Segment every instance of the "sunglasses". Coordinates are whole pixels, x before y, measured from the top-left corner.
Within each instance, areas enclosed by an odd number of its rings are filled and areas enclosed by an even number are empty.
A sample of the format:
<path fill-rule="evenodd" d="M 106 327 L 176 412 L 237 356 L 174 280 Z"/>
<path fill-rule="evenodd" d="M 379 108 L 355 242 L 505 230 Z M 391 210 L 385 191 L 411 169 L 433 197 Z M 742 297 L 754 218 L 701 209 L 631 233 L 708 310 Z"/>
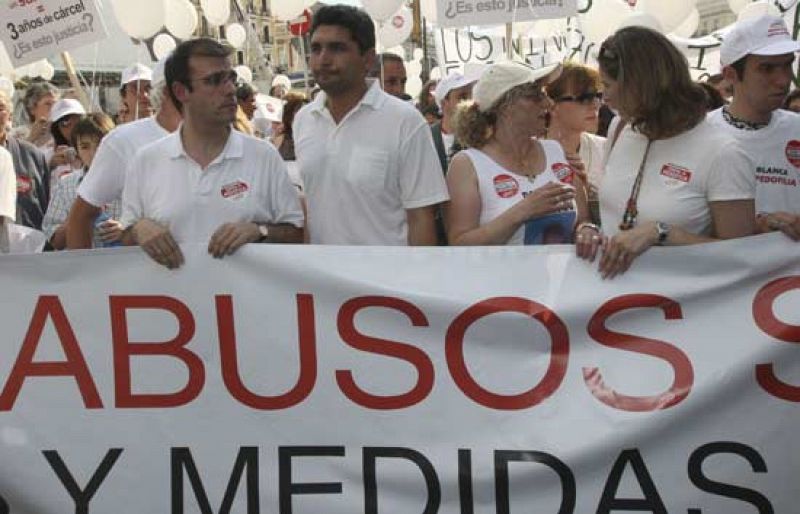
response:
<path fill-rule="evenodd" d="M 588 92 L 583 94 L 575 96 L 562 96 L 555 100 L 559 103 L 564 102 L 575 102 L 581 104 L 587 105 L 593 103 L 595 100 L 602 101 L 603 97 L 603 92 Z"/>
<path fill-rule="evenodd" d="M 207 75 L 207 76 L 191 80 L 191 82 L 200 81 L 211 87 L 219 87 L 229 82 L 236 84 L 238 77 L 236 70 L 223 70 L 218 72 Z"/>

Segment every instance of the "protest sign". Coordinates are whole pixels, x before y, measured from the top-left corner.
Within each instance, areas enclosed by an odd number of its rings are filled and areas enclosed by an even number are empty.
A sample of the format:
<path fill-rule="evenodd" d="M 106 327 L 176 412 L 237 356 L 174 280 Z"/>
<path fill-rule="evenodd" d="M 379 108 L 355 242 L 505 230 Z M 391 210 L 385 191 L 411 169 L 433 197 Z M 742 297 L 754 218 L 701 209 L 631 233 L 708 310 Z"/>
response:
<path fill-rule="evenodd" d="M 0 29 L 0 38 L 15 68 L 46 57 L 50 57 L 70 49 L 79 47 L 107 38 L 107 32 L 102 18 L 99 14 L 95 0 L 4 0 L 0 5 L 0 17 L 2 21 Z"/>
<path fill-rule="evenodd" d="M 630 511 L 665 512 L 795 512 L 800 412 L 800 264 L 796 245 L 779 233 L 744 240 L 648 250 L 624 276 L 603 282 L 594 265 L 575 259 L 572 247 L 399 248 L 250 245 L 219 262 L 200 245 L 183 247 L 187 263 L 177 272 L 158 266 L 137 249 L 3 257 L 0 267 L 0 353 L 0 512 L 50 514 L 89 512 L 124 514 L 200 512 L 259 513 L 574 513 Z"/>
<path fill-rule="evenodd" d="M 577 0 L 437 0 L 437 24 L 441 27 L 457 27 L 493 25 L 538 19 L 546 19 L 563 18 L 575 15 L 577 11 Z"/>

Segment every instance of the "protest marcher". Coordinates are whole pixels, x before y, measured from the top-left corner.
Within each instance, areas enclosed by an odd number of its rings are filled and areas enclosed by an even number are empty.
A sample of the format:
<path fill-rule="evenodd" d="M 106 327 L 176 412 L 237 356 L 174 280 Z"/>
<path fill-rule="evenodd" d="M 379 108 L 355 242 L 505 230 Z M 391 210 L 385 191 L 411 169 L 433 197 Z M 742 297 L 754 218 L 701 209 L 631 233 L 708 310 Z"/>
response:
<path fill-rule="evenodd" d="M 605 138 L 595 134 L 598 128 L 600 107 L 602 102 L 602 85 L 599 74 L 595 69 L 576 63 L 568 62 L 563 65 L 561 75 L 547 86 L 547 91 L 554 104 L 550 111 L 548 138 L 556 140 L 560 143 L 570 164 L 585 176 L 592 222 L 599 223 L 599 212 L 597 202 L 597 191 L 602 175 L 604 162 Z"/>
<path fill-rule="evenodd" d="M 51 190 L 59 179 L 81 167 L 76 150 L 72 144 L 72 132 L 77 121 L 87 113 L 79 101 L 72 99 L 60 99 L 52 108 L 50 114 L 50 128 L 54 146 L 50 156 L 45 152 L 51 171 Z"/>
<path fill-rule="evenodd" d="M 291 81 L 288 76 L 281 74 L 277 74 L 273 79 L 270 90 L 269 95 L 270 96 L 281 99 L 292 89 Z"/>
<path fill-rule="evenodd" d="M 783 109 L 797 113 L 800 113 L 800 89 L 793 89 L 786 97 L 782 106 Z"/>
<path fill-rule="evenodd" d="M 375 58 L 375 26 L 366 11 L 343 5 L 327 5 L 319 9 L 312 22 L 310 68 L 323 91 L 297 114 L 293 128 L 297 158 L 304 184 L 309 214 L 307 228 L 311 243 L 330 244 L 418 245 L 435 245 L 434 206 L 449 199 L 427 123 L 413 106 L 382 91 L 377 80 L 365 78 Z"/>
<path fill-rule="evenodd" d="M 759 232 L 780 230 L 793 239 L 800 240 L 800 141 L 800 115 L 780 109 L 792 83 L 795 53 L 800 51 L 800 43 L 794 41 L 783 19 L 777 16 L 763 16 L 740 21 L 726 35 L 720 50 L 720 55 L 724 78 L 733 84 L 734 95 L 730 104 L 712 113 L 710 119 L 716 127 L 734 138 L 750 157 L 751 163 L 750 173 L 755 176 L 756 192 L 755 204 Z"/>
<path fill-rule="evenodd" d="M 78 187 L 89 170 L 100 142 L 114 127 L 113 121 L 105 113 L 93 113 L 82 117 L 75 123 L 71 137 L 73 146 L 82 165 L 80 170 L 62 177 L 55 182 L 51 199 L 43 223 L 43 231 L 54 250 L 63 250 L 66 246 L 66 226 L 64 225 L 72 205 L 76 198 Z M 118 222 L 121 212 L 121 201 L 116 200 L 104 208 L 104 216 L 96 223 L 93 246 L 97 248 L 118 242 L 122 233 L 122 225 Z"/>
<path fill-rule="evenodd" d="M 628 27 L 619 30 L 602 44 L 598 58 L 605 96 L 620 113 L 621 121 L 612 122 L 609 133 L 610 150 L 599 191 L 600 211 L 603 231 L 608 238 L 604 245 L 598 269 L 604 278 L 610 278 L 627 270 L 635 258 L 654 245 L 685 245 L 752 235 L 755 228 L 754 193 L 755 187 L 747 156 L 734 139 L 706 121 L 705 94 L 701 87 L 692 81 L 686 59 L 665 36 L 648 28 Z M 577 254 L 592 261 L 602 240 L 595 227 L 586 226 L 578 230 L 576 236 Z"/>
<path fill-rule="evenodd" d="M 462 149 L 456 140 L 453 119 L 458 103 L 471 99 L 473 86 L 478 77 L 467 77 L 458 72 L 453 72 L 438 83 L 434 93 L 435 102 L 442 114 L 442 118 L 440 122 L 431 125 L 431 132 L 443 172 L 446 173 L 451 157 Z"/>
<path fill-rule="evenodd" d="M 373 64 L 369 72 L 368 77 L 377 79 L 382 89 L 387 93 L 398 98 L 405 99 L 406 96 L 405 89 L 407 81 L 407 75 L 403 59 L 399 56 L 392 53 L 386 52 L 378 55 Z"/>
<path fill-rule="evenodd" d="M 153 71 L 148 67 L 139 63 L 135 63 L 122 71 L 121 75 L 120 94 L 122 102 L 127 108 L 127 121 L 133 121 L 149 117 L 154 113 L 150 102 L 151 84 L 153 77 Z"/>
<path fill-rule="evenodd" d="M 50 171 L 44 153 L 27 141 L 16 138 L 10 134 L 11 127 L 10 122 L 13 108 L 11 100 L 4 91 L 0 91 L 0 145 L 12 155 L 13 167 L 16 177 L 16 195 L 17 211 L 15 219 L 18 224 L 40 230 L 50 196 Z"/>
<path fill-rule="evenodd" d="M 39 252 L 44 248 L 45 236 L 37 230 L 13 224 L 16 218 L 17 204 L 16 194 L 17 182 L 14 170 L 13 159 L 10 153 L 4 148 L 0 146 L 0 254 L 17 253 L 30 253 Z"/>
<path fill-rule="evenodd" d="M 273 134 L 271 141 L 278 151 L 284 161 L 296 161 L 293 127 L 294 119 L 297 113 L 308 101 L 303 93 L 295 92 L 291 92 L 284 97 L 285 103 L 282 110 L 281 121 L 281 130 Z"/>
<path fill-rule="evenodd" d="M 66 232 L 68 249 L 91 248 L 95 222 L 102 213 L 105 206 L 121 198 L 125 180 L 126 166 L 139 149 L 163 137 L 176 130 L 181 120 L 180 111 L 173 103 L 167 91 L 163 70 L 163 62 L 159 62 L 153 75 L 153 94 L 149 99 L 156 111 L 155 116 L 128 123 L 113 130 L 103 139 L 94 158 L 90 171 L 78 188 L 78 195 L 74 202 L 68 217 Z"/>
<path fill-rule="evenodd" d="M 256 100 L 256 95 L 258 92 L 254 86 L 246 83 L 242 83 L 237 88 L 236 94 L 237 102 L 244 112 L 248 120 L 252 121 L 257 107 Z"/>
<path fill-rule="evenodd" d="M 448 240 L 451 245 L 481 245 L 570 243 L 576 222 L 587 219 L 585 188 L 570 166 L 558 141 L 540 139 L 546 135 L 547 114 L 552 104 L 544 88 L 561 71 L 558 64 L 536 69 L 515 61 L 492 64 L 481 76 L 473 90 L 473 102 L 459 104 L 455 124 L 457 138 L 468 147 L 453 158 L 447 176 L 447 182 L 451 198 L 447 211 Z"/>
<path fill-rule="evenodd" d="M 236 115 L 234 121 L 232 125 L 234 129 L 242 133 L 250 136 L 254 136 L 255 130 L 253 125 L 249 120 L 245 111 L 241 105 L 237 105 Z"/>
<path fill-rule="evenodd" d="M 176 268 L 184 262 L 179 243 L 207 243 L 209 253 L 218 258 L 231 254 L 248 242 L 303 242 L 303 214 L 295 191 L 288 178 L 285 165 L 275 149 L 264 141 L 247 136 L 231 128 L 238 107 L 235 96 L 237 75 L 231 64 L 231 49 L 208 37 L 185 41 L 177 46 L 165 64 L 165 73 L 170 97 L 183 111 L 183 122 L 178 131 L 141 149 L 129 164 L 123 195 L 123 222 L 126 242 L 139 245 L 155 261 L 169 268 Z"/>
<path fill-rule="evenodd" d="M 23 104 L 30 124 L 19 128 L 14 135 L 27 140 L 43 151 L 53 148 L 53 143 L 49 118 L 52 107 L 58 100 L 60 95 L 58 89 L 48 82 L 40 81 L 34 81 L 27 86 L 23 100 Z"/>

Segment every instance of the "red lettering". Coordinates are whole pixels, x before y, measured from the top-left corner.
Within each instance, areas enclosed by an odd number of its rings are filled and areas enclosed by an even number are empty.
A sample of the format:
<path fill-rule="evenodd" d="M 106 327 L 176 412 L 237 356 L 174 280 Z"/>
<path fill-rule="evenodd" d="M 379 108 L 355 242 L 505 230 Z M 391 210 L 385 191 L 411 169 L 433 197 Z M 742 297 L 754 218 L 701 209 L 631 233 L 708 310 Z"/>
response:
<path fill-rule="evenodd" d="M 553 394 L 559 387 L 566 373 L 569 353 L 569 336 L 567 328 L 555 312 L 540 304 L 527 299 L 514 297 L 497 297 L 482 301 L 470 307 L 458 316 L 449 327 L 446 336 L 446 358 L 450 372 L 457 386 L 470 398 L 477 403 L 486 407 L 501 410 L 516 410 L 528 408 L 539 404 Z M 489 391 L 476 382 L 470 374 L 464 358 L 464 337 L 469 326 L 479 319 L 500 312 L 517 312 L 531 317 L 543 324 L 548 331 L 551 339 L 551 356 L 549 365 L 545 375 L 539 383 L 531 389 L 518 395 L 502 395 Z"/>
<path fill-rule="evenodd" d="M 800 277 L 794 276 L 781 278 L 773 281 L 764 286 L 755 296 L 752 309 L 755 323 L 762 331 L 770 336 L 782 341 L 792 343 L 800 343 L 800 326 L 786 324 L 775 317 L 773 306 L 777 297 L 790 290 L 800 288 Z M 800 402 L 800 387 L 787 384 L 776 377 L 773 363 L 765 363 L 756 365 L 756 378 L 760 386 L 773 396 L 792 402 Z"/>
<path fill-rule="evenodd" d="M 371 394 L 363 390 L 356 383 L 350 370 L 337 370 L 335 374 L 337 383 L 344 394 L 355 403 L 367 408 L 383 410 L 407 408 L 421 402 L 432 390 L 434 382 L 434 369 L 433 364 L 425 352 L 416 347 L 404 343 L 364 335 L 355 328 L 354 319 L 357 312 L 367 307 L 382 307 L 396 310 L 406 314 L 414 326 L 428 326 L 428 322 L 423 312 L 413 304 L 397 298 L 377 296 L 367 296 L 350 299 L 339 310 L 337 321 L 338 331 L 343 341 L 353 348 L 372 353 L 389 356 L 406 361 L 416 368 L 418 375 L 418 380 L 412 389 L 403 394 L 383 396 Z"/>
<path fill-rule="evenodd" d="M 0 411 L 11 410 L 26 378 L 30 376 L 69 376 L 74 377 L 86 408 L 94 409 L 103 408 L 102 402 L 79 345 L 59 298 L 55 296 L 41 296 L 37 303 L 27 332 L 18 356 L 0 398 Z M 59 362 L 32 362 L 41 338 L 47 318 L 51 319 L 67 361 Z"/>
<path fill-rule="evenodd" d="M 194 353 L 184 348 L 191 340 L 195 331 L 195 322 L 191 312 L 187 306 L 178 300 L 167 296 L 112 296 L 109 298 L 114 358 L 116 406 L 120 408 L 140 408 L 173 407 L 187 404 L 198 396 L 203 387 L 205 379 L 205 372 L 202 360 Z M 185 364 L 189 372 L 189 376 L 186 386 L 178 392 L 159 394 L 133 394 L 131 384 L 130 359 L 132 355 L 158 355 L 175 357 Z M 129 341 L 127 314 L 127 309 L 158 309 L 167 311 L 174 315 L 178 322 L 178 333 L 173 339 L 165 342 L 142 342 L 134 343 Z"/>
<path fill-rule="evenodd" d="M 228 295 L 221 295 L 216 297 L 217 318 L 223 380 L 227 388 L 234 397 L 242 403 L 255 409 L 270 410 L 289 408 L 303 401 L 313 389 L 317 374 L 316 339 L 313 296 L 309 294 L 297 294 L 297 305 L 300 371 L 296 384 L 289 392 L 278 396 L 264 396 L 255 394 L 246 388 L 239 375 L 232 297 Z"/>
<path fill-rule="evenodd" d="M 648 355 L 665 360 L 674 369 L 674 379 L 670 389 L 658 395 L 648 396 L 629 396 L 621 394 L 605 385 L 602 375 L 597 368 L 583 368 L 584 379 L 592 394 L 604 404 L 617 409 L 634 412 L 643 412 L 668 408 L 679 403 L 688 396 L 693 384 L 694 373 L 690 360 L 681 350 L 666 342 L 610 331 L 605 326 L 606 320 L 615 314 L 627 309 L 652 307 L 662 309 L 667 320 L 683 319 L 680 305 L 672 300 L 663 296 L 646 294 L 631 294 L 615 298 L 602 305 L 589 321 L 588 334 L 599 343 L 605 346 Z"/>

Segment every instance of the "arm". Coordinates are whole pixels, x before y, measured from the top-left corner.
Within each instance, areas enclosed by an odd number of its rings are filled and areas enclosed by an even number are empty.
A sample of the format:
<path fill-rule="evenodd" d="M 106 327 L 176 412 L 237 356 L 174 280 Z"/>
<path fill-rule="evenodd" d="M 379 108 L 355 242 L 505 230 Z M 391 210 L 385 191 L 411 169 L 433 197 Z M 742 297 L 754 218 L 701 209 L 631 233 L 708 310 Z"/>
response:
<path fill-rule="evenodd" d="M 78 194 L 66 219 L 65 237 L 66 249 L 88 249 L 92 248 L 92 241 L 94 221 L 100 213 L 101 209 L 87 202 Z"/>
<path fill-rule="evenodd" d="M 303 228 L 286 223 L 276 224 L 267 224 L 267 238 L 263 237 L 258 223 L 252 222 L 223 223 L 213 234 L 209 242 L 208 252 L 217 258 L 232 254 L 242 246 L 248 243 L 262 242 L 271 243 L 290 243 L 299 244 L 303 243 Z"/>
<path fill-rule="evenodd" d="M 437 241 L 435 225 L 435 215 L 436 205 L 432 205 L 423 207 L 405 210 L 408 227 L 407 241 L 409 246 L 433 246 L 437 245 Z"/>
<path fill-rule="evenodd" d="M 505 244 L 526 220 L 557 212 L 565 205 L 561 202 L 570 202 L 575 196 L 575 189 L 559 183 L 548 184 L 538 189 L 494 219 L 483 225 L 479 225 L 480 213 L 482 208 L 477 177 L 471 161 L 467 156 L 460 154 L 455 157 L 451 163 L 447 177 L 447 182 L 451 200 L 446 212 L 448 237 L 450 245 L 498 245 Z"/>
<path fill-rule="evenodd" d="M 787 212 L 774 212 L 772 213 L 759 213 L 756 219 L 756 229 L 758 233 L 763 233 L 775 231 L 781 231 L 788 237 L 795 241 L 800 240 L 800 216 Z"/>

